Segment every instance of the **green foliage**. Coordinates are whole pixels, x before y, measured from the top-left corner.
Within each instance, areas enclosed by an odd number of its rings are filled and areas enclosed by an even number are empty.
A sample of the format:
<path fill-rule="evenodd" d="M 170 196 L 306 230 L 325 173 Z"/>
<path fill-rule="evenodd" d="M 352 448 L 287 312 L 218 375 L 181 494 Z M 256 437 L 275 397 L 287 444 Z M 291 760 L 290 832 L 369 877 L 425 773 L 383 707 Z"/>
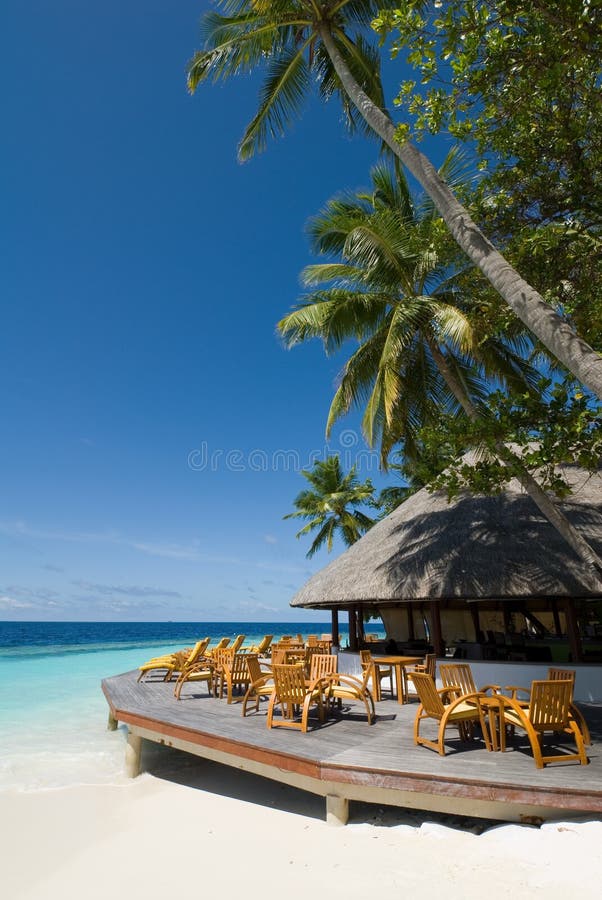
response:
<path fill-rule="evenodd" d="M 602 463 L 602 409 L 571 382 L 553 383 L 548 379 L 542 379 L 538 394 L 531 392 L 510 396 L 500 391 L 492 393 L 488 399 L 486 415 L 462 428 L 451 418 L 441 418 L 436 425 L 423 428 L 418 438 L 419 454 L 423 468 L 422 474 L 430 490 L 445 489 L 451 499 L 464 489 L 479 493 L 489 494 L 501 492 L 512 477 L 521 477 L 521 467 L 535 474 L 542 487 L 559 497 L 569 494 L 569 486 L 559 473 L 558 466 L 564 463 L 576 463 L 591 473 L 597 471 Z M 499 443 L 501 439 L 509 443 L 519 463 L 514 458 L 500 459 Z M 461 458 L 470 447 L 475 449 L 474 459 Z"/>
<path fill-rule="evenodd" d="M 341 101 L 347 126 L 352 130 L 360 129 L 371 134 L 363 118 L 350 101 L 321 42 L 320 29 L 327 28 L 355 80 L 378 107 L 384 108 L 384 101 L 380 79 L 380 55 L 367 39 L 374 36 L 368 26 L 381 7 L 393 6 L 393 0 L 342 0 L 333 6 L 325 0 L 216 0 L 224 15 L 211 11 L 204 14 L 201 21 L 202 49 L 195 54 L 189 65 L 188 84 L 192 93 L 201 82 L 223 80 L 259 69 L 266 73 L 260 93 L 258 110 L 246 129 L 239 146 L 239 157 L 244 160 L 265 149 L 268 139 L 282 136 L 293 119 L 299 116 L 313 85 L 317 85 L 323 100 L 337 95 Z"/>
<path fill-rule="evenodd" d="M 307 555 L 310 559 L 325 543 L 330 553 L 336 534 L 340 536 L 345 544 L 349 546 L 359 539 L 375 521 L 357 507 L 373 505 L 374 495 L 374 488 L 370 480 L 359 482 L 354 466 L 346 476 L 342 470 L 338 454 L 316 462 L 311 470 L 303 470 L 301 473 L 311 485 L 311 489 L 302 491 L 294 500 L 296 511 L 283 517 L 309 519 L 308 523 L 296 534 L 297 538 L 318 530 Z"/>
<path fill-rule="evenodd" d="M 278 325 L 289 346 L 314 338 L 321 339 L 328 354 L 355 346 L 346 362 L 328 415 L 327 434 L 335 422 L 355 407 L 363 410 L 363 431 L 370 446 L 380 442 L 382 466 L 386 467 L 390 450 L 402 440 L 407 454 L 411 457 L 417 429 L 445 414 L 466 418 L 458 393 L 466 394 L 477 406 L 490 391 L 494 380 L 523 391 L 537 379 L 524 358 L 531 346 L 518 329 L 501 336 L 490 329 L 479 334 L 474 313 L 479 298 L 464 288 L 463 272 L 454 268 L 455 248 L 430 202 L 413 198 L 402 174 L 383 163 L 373 169 L 371 188 L 334 197 L 308 227 L 314 250 L 332 259 L 307 267 L 302 278 L 311 290 Z M 442 168 L 453 181 L 461 171 L 457 154 L 453 152 Z M 459 387 L 455 392 L 450 379 Z"/>
<path fill-rule="evenodd" d="M 547 300 L 561 310 L 591 345 L 602 350 L 602 312 L 599 288 L 602 269 L 602 5 L 591 0 L 445 0 L 435 3 L 407 0 L 397 10 L 385 9 L 372 24 L 382 37 L 393 35 L 392 54 L 405 59 L 417 74 L 402 83 L 395 103 L 404 112 L 404 138 L 445 132 L 475 148 L 483 176 L 475 192 L 471 189 L 470 202 L 482 225 L 498 244 L 506 245 L 506 256 Z"/>

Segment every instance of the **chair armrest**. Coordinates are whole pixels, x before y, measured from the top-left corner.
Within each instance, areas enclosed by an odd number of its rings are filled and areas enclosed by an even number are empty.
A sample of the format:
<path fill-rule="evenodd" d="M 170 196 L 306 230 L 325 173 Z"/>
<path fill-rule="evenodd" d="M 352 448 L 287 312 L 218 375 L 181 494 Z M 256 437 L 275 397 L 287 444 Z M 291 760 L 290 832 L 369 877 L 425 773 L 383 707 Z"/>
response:
<path fill-rule="evenodd" d="M 502 689 L 500 685 L 494 684 L 489 685 L 485 685 L 479 688 L 479 693 L 486 693 L 490 691 L 495 695 L 499 694 Z"/>
<path fill-rule="evenodd" d="M 518 693 L 524 693 L 528 698 L 530 695 L 530 689 L 525 687 L 513 685 L 506 685 L 502 690 L 511 692 L 511 698 L 515 700 L 518 699 Z"/>

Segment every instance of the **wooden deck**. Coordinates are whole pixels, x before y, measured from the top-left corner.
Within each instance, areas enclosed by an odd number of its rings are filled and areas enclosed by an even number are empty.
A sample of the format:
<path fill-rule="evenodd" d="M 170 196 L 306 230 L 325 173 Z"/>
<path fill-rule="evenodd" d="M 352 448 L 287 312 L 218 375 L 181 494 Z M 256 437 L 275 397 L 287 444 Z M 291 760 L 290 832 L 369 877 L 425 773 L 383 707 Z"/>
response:
<path fill-rule="evenodd" d="M 147 739 L 308 790 L 326 797 L 328 819 L 346 822 L 349 799 L 369 802 L 512 821 L 537 821 L 602 813 L 602 705 L 580 705 L 591 728 L 593 745 L 588 749 L 589 765 L 555 764 L 537 771 L 526 738 L 518 735 L 505 753 L 487 752 L 482 742 L 460 743 L 455 729 L 448 728 L 445 758 L 413 743 L 412 727 L 417 707 L 416 701 L 401 706 L 389 699 L 377 704 L 377 721 L 369 727 L 362 704 L 348 704 L 340 714 L 320 726 L 316 719 L 309 733 L 266 727 L 266 703 L 243 719 L 239 702 L 231 705 L 207 696 L 205 685 L 186 685 L 179 702 L 173 698 L 173 685 L 158 680 L 136 683 L 137 673 L 131 672 L 104 679 L 102 687 L 109 705 L 111 719 L 129 725 L 127 756 L 130 774 L 136 774 L 139 761 L 141 739 Z"/>

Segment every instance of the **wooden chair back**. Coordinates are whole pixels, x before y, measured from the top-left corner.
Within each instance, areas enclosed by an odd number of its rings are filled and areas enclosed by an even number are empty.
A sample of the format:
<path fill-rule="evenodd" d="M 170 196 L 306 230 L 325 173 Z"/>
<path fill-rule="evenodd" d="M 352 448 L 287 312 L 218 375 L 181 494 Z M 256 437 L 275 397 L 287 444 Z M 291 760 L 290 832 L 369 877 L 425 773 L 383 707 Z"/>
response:
<path fill-rule="evenodd" d="M 315 647 L 317 646 L 317 642 L 318 640 L 317 635 L 313 634 L 309 634 L 307 640 L 307 647 Z"/>
<path fill-rule="evenodd" d="M 427 716 L 440 720 L 446 710 L 438 692 L 433 678 L 425 672 L 409 672 L 408 676 L 413 682 L 421 704 Z"/>
<path fill-rule="evenodd" d="M 226 648 L 230 642 L 230 638 L 221 638 L 215 647 L 206 649 L 207 655 L 213 656 L 219 651 Z"/>
<path fill-rule="evenodd" d="M 265 635 L 257 646 L 256 651 L 260 656 L 266 653 L 271 644 L 273 639 L 273 635 Z"/>
<path fill-rule="evenodd" d="M 233 648 L 221 648 L 214 651 L 213 659 L 217 667 L 220 667 L 226 665 L 230 665 L 235 652 Z"/>
<path fill-rule="evenodd" d="M 474 693 L 477 691 L 474 681 L 474 679 L 470 665 L 466 663 L 441 663 L 439 669 L 439 671 L 443 687 L 450 687 L 457 686 L 460 688 L 459 695 Z"/>
<path fill-rule="evenodd" d="M 230 645 L 232 649 L 236 652 L 239 650 L 243 643 L 245 638 L 245 634 L 239 634 L 234 640 L 232 644 Z"/>
<path fill-rule="evenodd" d="M 197 642 L 191 651 L 187 658 L 185 662 L 187 666 L 194 664 L 205 652 L 210 641 L 208 637 L 204 639 Z"/>
<path fill-rule="evenodd" d="M 423 665 L 423 671 L 428 675 L 435 681 L 436 675 L 436 653 L 425 654 Z"/>
<path fill-rule="evenodd" d="M 573 693 L 573 681 L 569 679 L 563 681 L 559 680 L 537 680 L 532 682 L 529 705 L 527 715 L 534 729 L 539 732 L 548 731 L 564 730 L 568 727 L 570 716 Z"/>
<path fill-rule="evenodd" d="M 274 665 L 273 669 L 273 673 L 275 688 L 275 693 L 278 701 L 283 704 L 298 705 L 302 705 L 307 691 L 304 672 L 302 667 L 295 665 Z"/>
<path fill-rule="evenodd" d="M 575 670 L 559 669 L 561 668 L 550 667 L 548 669 L 547 680 L 569 680 L 574 683 L 576 674 Z"/>
<path fill-rule="evenodd" d="M 336 673 L 338 665 L 338 657 L 334 654 L 313 654 L 311 658 L 309 673 L 309 677 L 312 682 L 317 679 L 324 676 Z"/>
<path fill-rule="evenodd" d="M 372 654 L 370 650 L 363 649 L 365 650 L 360 650 L 360 661 L 363 673 L 368 667 L 369 669 L 372 665 Z"/>
<path fill-rule="evenodd" d="M 316 645 L 312 646 L 307 646 L 304 651 L 305 655 L 305 663 L 306 671 L 309 673 L 311 666 L 311 661 L 314 655 L 325 655 L 322 649 Z"/>
<path fill-rule="evenodd" d="M 248 653 L 245 657 L 249 678 L 252 683 L 257 681 L 263 677 L 265 673 L 262 671 L 258 655 L 254 653 Z"/>

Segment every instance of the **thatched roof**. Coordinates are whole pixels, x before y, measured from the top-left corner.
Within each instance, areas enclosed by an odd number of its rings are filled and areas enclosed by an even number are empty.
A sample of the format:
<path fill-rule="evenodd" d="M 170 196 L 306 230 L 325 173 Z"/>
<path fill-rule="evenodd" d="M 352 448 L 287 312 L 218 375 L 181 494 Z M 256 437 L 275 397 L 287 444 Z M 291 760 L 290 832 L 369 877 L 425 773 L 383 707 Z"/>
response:
<path fill-rule="evenodd" d="M 488 497 L 463 494 L 448 504 L 445 492 L 430 493 L 424 489 L 413 495 L 355 544 L 310 579 L 290 603 L 296 607 L 348 607 L 354 603 L 381 604 L 396 602 L 456 598 L 460 600 L 602 597 L 600 586 L 587 574 L 583 563 L 541 514 L 516 481 L 512 481 L 502 495 Z M 602 555 L 602 473 L 591 476 L 578 466 L 567 466 L 562 470 L 575 492 L 559 504 L 568 518 Z"/>

